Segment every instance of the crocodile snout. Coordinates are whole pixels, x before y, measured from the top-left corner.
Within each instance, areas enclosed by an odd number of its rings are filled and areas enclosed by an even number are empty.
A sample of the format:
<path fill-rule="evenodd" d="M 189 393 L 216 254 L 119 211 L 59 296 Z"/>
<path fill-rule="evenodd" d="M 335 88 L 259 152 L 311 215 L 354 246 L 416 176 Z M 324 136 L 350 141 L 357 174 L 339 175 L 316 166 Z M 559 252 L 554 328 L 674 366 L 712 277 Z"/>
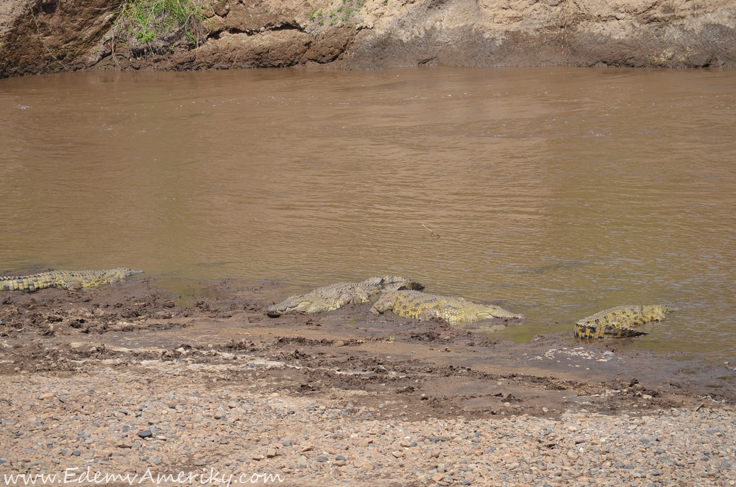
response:
<path fill-rule="evenodd" d="M 276 305 L 269 307 L 266 312 L 267 317 L 275 318 L 280 316 L 283 314 L 283 310 L 278 309 Z"/>

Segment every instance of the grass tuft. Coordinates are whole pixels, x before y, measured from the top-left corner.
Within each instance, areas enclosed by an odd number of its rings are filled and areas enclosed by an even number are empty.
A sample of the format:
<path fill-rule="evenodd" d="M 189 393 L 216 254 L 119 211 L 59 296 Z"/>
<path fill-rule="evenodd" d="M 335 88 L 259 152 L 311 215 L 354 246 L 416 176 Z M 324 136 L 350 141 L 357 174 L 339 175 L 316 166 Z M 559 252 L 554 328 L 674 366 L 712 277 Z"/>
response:
<path fill-rule="evenodd" d="M 187 40 L 190 44 L 195 44 L 197 36 L 195 34 L 198 30 L 200 22 L 204 19 L 204 14 L 200 5 L 193 0 L 123 0 L 120 6 L 119 23 L 142 44 L 147 44 L 164 34 L 181 29 L 184 29 Z"/>

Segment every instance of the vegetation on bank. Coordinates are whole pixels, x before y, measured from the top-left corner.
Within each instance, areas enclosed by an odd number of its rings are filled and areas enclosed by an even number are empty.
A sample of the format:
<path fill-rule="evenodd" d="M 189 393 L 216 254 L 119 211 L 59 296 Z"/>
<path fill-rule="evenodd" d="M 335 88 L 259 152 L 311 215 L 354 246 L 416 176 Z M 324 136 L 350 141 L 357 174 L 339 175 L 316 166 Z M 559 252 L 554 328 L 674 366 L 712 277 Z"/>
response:
<path fill-rule="evenodd" d="M 204 13 L 200 4 L 195 0 L 123 0 L 119 7 L 120 11 L 117 22 L 121 26 L 123 31 L 133 36 L 141 44 L 147 44 L 164 35 L 182 30 L 189 44 L 195 45 L 202 30 L 201 23 L 204 18 Z"/>
<path fill-rule="evenodd" d="M 333 26 L 345 24 L 349 27 L 352 27 L 351 19 L 356 16 L 365 5 L 365 0 L 341 0 L 341 4 L 335 5 L 336 1 L 330 2 L 330 9 L 317 9 L 310 13 L 309 17 L 311 21 L 315 21 L 320 25 L 326 25 Z M 366 7 L 366 14 L 368 12 Z"/>

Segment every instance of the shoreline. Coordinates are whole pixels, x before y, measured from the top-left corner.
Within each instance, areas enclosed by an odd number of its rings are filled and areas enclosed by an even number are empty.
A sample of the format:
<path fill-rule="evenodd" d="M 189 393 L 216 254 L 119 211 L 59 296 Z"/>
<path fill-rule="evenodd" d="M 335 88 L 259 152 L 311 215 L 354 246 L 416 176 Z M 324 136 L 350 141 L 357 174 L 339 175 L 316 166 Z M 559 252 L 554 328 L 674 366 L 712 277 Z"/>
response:
<path fill-rule="evenodd" d="M 278 285 L 251 286 L 233 281 L 216 282 L 217 292 L 184 309 L 149 279 L 134 279 L 99 292 L 77 292 L 48 289 L 33 294 L 1 293 L 0 373 L 6 386 L 0 395 L 3 445 L 10 445 L 1 456 L 0 474 L 54 473 L 77 467 L 116 474 L 174 474 L 212 468 L 231 474 L 281 474 L 285 485 L 389 484 L 396 485 L 586 485 L 593 480 L 604 485 L 645 484 L 735 485 L 733 428 L 736 392 L 727 378 L 734 370 L 658 357 L 646 352 L 618 350 L 615 341 L 571 345 L 557 334 L 539 335 L 527 345 L 480 337 L 439 322 L 423 322 L 369 314 L 369 303 L 322 314 L 291 313 L 275 319 L 266 317 L 263 296 L 278 290 Z"/>
<path fill-rule="evenodd" d="M 736 16 L 728 0 L 712 0 L 708 5 L 637 0 L 616 4 L 601 2 L 580 3 L 561 1 L 511 3 L 493 0 L 451 0 L 440 2 L 429 0 L 345 0 L 340 8 L 325 0 L 294 2 L 267 0 L 250 5 L 234 0 L 207 0 L 195 2 L 199 18 L 196 37 L 184 26 L 156 34 L 139 32 L 126 25 L 119 5 L 111 0 L 82 0 L 75 2 L 47 0 L 35 2 L 8 1 L 0 10 L 0 78 L 81 70 L 168 71 L 305 66 L 345 69 L 376 69 L 424 66 L 490 67 L 509 66 L 651 67 L 736 67 Z"/>

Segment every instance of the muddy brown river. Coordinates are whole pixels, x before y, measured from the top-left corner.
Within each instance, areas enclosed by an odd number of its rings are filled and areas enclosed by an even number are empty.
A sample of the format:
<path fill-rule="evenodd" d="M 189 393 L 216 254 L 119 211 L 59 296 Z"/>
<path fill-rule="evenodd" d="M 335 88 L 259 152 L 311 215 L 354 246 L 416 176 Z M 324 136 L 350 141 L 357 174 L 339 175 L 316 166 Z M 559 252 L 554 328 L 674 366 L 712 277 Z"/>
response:
<path fill-rule="evenodd" d="M 0 236 L 0 271 L 21 271 L 34 265 L 59 269 L 136 268 L 165 283 L 233 278 L 248 281 L 277 280 L 296 290 L 388 273 L 415 278 L 431 292 L 496 303 L 527 316 L 527 322 L 502 333 L 519 342 L 543 332 L 571 330 L 573 321 L 615 305 L 667 303 L 682 307 L 661 324 L 649 327 L 650 335 L 621 345 L 717 360 L 736 360 L 736 71 L 676 71 L 548 68 L 471 70 L 428 68 L 363 72 L 272 70 L 183 73 L 81 73 L 0 80 Z"/>

